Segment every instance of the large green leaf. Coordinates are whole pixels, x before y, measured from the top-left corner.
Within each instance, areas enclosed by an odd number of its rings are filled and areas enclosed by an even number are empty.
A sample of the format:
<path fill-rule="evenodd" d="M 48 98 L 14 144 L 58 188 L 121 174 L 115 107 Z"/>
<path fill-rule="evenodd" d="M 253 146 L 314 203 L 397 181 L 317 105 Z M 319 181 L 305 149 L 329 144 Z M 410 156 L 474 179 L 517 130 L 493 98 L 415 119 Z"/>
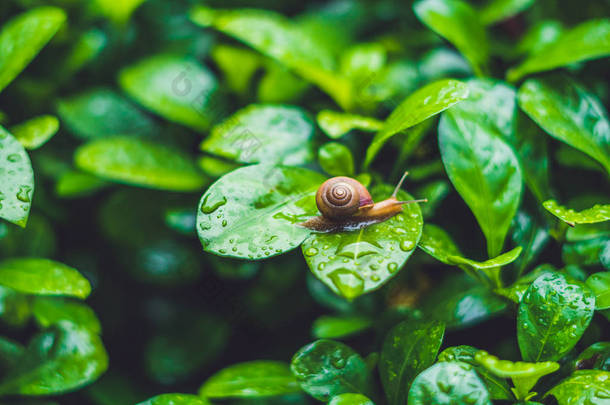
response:
<path fill-rule="evenodd" d="M 74 390 L 94 381 L 108 368 L 108 357 L 99 337 L 96 333 L 67 321 L 61 321 L 55 326 L 39 334 L 32 339 L 18 364 L 5 376 L 0 384 L 0 394 L 35 395 L 50 395 Z"/>
<path fill-rule="evenodd" d="M 191 13 L 191 18 L 196 24 L 206 27 L 212 27 L 245 43 L 265 55 L 276 60 L 307 80 L 313 83 L 329 94 L 342 108 L 349 109 L 354 101 L 350 82 L 336 73 L 337 65 L 331 51 L 313 36 L 294 23 L 283 16 L 272 11 L 251 9 L 215 10 L 202 6 L 196 6 Z"/>
<path fill-rule="evenodd" d="M 0 217 L 20 226 L 25 227 L 30 211 L 34 188 L 34 175 L 29 157 L 20 142 L 0 125 L 0 177 L 2 180 L 0 183 Z"/>
<path fill-rule="evenodd" d="M 604 222 L 610 220 L 610 204 L 600 204 L 581 211 L 577 211 L 558 204 L 557 200 L 548 200 L 543 203 L 544 208 L 552 214 L 573 227 L 577 224 L 590 224 Z"/>
<path fill-rule="evenodd" d="M 108 88 L 97 88 L 60 100 L 57 105 L 57 112 L 61 119 L 72 133 L 79 138 L 88 139 L 110 136 L 120 134 L 149 135 L 154 134 L 158 131 L 153 121 L 132 103 L 116 92 Z"/>
<path fill-rule="evenodd" d="M 475 361 L 497 376 L 505 378 L 511 378 L 515 387 L 513 391 L 518 400 L 526 400 L 535 394 L 529 392 L 541 377 L 554 372 L 558 370 L 560 366 L 558 363 L 550 361 L 533 363 L 523 362 L 514 362 L 507 360 L 502 360 L 484 351 L 478 351 L 475 356 Z"/>
<path fill-rule="evenodd" d="M 385 122 L 381 130 L 376 134 L 367 151 L 364 165 L 366 167 L 370 164 L 384 144 L 394 135 L 414 126 L 454 105 L 467 98 L 469 93 L 468 88 L 465 84 L 459 81 L 450 79 L 444 79 L 429 84 L 419 89 L 410 95 L 395 108 Z"/>
<path fill-rule="evenodd" d="M 478 376 L 472 366 L 463 362 L 439 362 L 421 373 L 415 379 L 409 391 L 408 398 L 408 405 L 426 405 L 430 404 L 441 405 L 468 404 L 471 405 L 491 405 L 488 391 L 485 385 Z"/>
<path fill-rule="evenodd" d="M 610 55 L 610 19 L 604 19 L 590 20 L 562 33 L 557 39 L 533 53 L 517 67 L 510 69 L 507 73 L 508 80 L 516 81 L 528 74 L 549 70 L 582 61 L 604 57 Z"/>
<path fill-rule="evenodd" d="M 261 105 L 253 104 L 237 112 L 213 128 L 210 136 L 205 139 L 201 145 L 202 150 L 228 159 L 243 163 L 256 163 L 260 162 L 293 165 L 300 165 L 312 159 L 311 140 L 314 133 L 314 125 L 304 111 L 297 107 L 277 105 Z"/>
<path fill-rule="evenodd" d="M 56 33 L 66 19 L 65 11 L 55 7 L 38 7 L 30 10 L 17 16 L 3 26 L 0 35 L 0 92 L 27 66 Z"/>
<path fill-rule="evenodd" d="M 607 381 L 610 381 L 610 372 L 598 370 L 578 370 L 548 391 L 545 396 L 552 395 L 557 399 L 559 405 L 585 404 L 598 405 L 602 405 L 607 403 L 610 396 L 610 386 Z"/>
<path fill-rule="evenodd" d="M 43 115 L 28 120 L 18 125 L 11 127 L 11 132 L 20 142 L 26 149 L 36 149 L 48 141 L 59 129 L 59 121 L 56 117 L 49 115 Z"/>
<path fill-rule="evenodd" d="M 271 361 L 254 361 L 238 364 L 227 367 L 208 378 L 199 390 L 199 394 L 204 397 L 211 398 L 228 398 L 235 397 L 252 398 L 270 396 L 283 395 L 301 391 L 299 385 L 291 372 L 289 365 L 284 363 Z"/>
<path fill-rule="evenodd" d="M 158 395 L 147 400 L 139 403 L 136 405 L 209 405 L 210 403 L 204 398 L 195 395 L 175 393 L 165 394 Z"/>
<path fill-rule="evenodd" d="M 350 300 L 379 288 L 397 274 L 414 251 L 421 235 L 423 222 L 418 204 L 405 204 L 402 212 L 383 222 L 352 231 L 325 233 L 313 233 L 303 243 L 302 248 L 306 261 L 314 275 L 322 281 L 336 293 Z M 392 194 L 392 187 L 384 184 L 371 189 L 371 195 L 375 201 L 380 201 Z M 410 195 L 400 190 L 396 198 L 403 201 L 413 199 Z"/>
<path fill-rule="evenodd" d="M 501 252 L 510 224 L 519 204 L 523 184 L 519 161 L 513 150 L 502 138 L 499 132 L 491 126 L 477 120 L 466 111 L 455 109 L 444 113 L 439 124 L 439 143 L 442 160 L 448 175 L 454 186 L 473 212 L 487 239 L 487 250 L 490 257 L 496 256 Z"/>
<path fill-rule="evenodd" d="M 187 155 L 164 145 L 126 136 L 115 136 L 92 141 L 78 148 L 75 154 L 75 164 L 81 169 L 105 179 L 128 184 L 157 189 L 177 191 L 193 191 L 201 189 L 206 182 L 206 179 L 197 166 Z"/>
<path fill-rule="evenodd" d="M 384 389 L 390 405 L 401 405 L 407 401 L 407 394 L 413 380 L 419 373 L 433 364 L 443 339 L 445 325 L 437 321 L 426 321 L 414 322 L 408 320 L 400 323 L 389 332 L 384 341 L 381 351 L 379 362 L 379 370 Z"/>
<path fill-rule="evenodd" d="M 595 306 L 597 310 L 601 310 L 610 308 L 610 271 L 605 272 L 601 272 L 595 273 L 588 277 L 586 281 L 586 285 L 591 289 L 595 296 Z"/>
<path fill-rule="evenodd" d="M 344 113 L 328 110 L 321 110 L 317 116 L 317 122 L 320 128 L 331 138 L 336 139 L 342 137 L 352 130 L 355 129 L 374 132 L 382 129 L 384 123 L 376 119 L 369 117 Z"/>
<path fill-rule="evenodd" d="M 337 395 L 344 393 L 359 393 L 369 397 L 372 387 L 372 377 L 369 369 L 364 359 L 349 347 L 342 343 L 329 340 L 318 340 L 302 348 L 294 355 L 291 365 L 292 371 L 304 391 L 320 401 L 327 401 Z"/>
<path fill-rule="evenodd" d="M 469 4 L 460 0 L 420 0 L 414 4 L 413 8 L 417 17 L 432 30 L 452 43 L 464 56 L 470 63 L 476 74 L 480 76 L 484 75 L 487 70 L 487 63 L 489 56 L 489 46 L 485 29 L 476 10 Z"/>
<path fill-rule="evenodd" d="M 143 106 L 170 121 L 182 124 L 196 130 L 205 131 L 222 112 L 221 101 L 218 96 L 218 83 L 212 72 L 194 60 L 169 54 L 160 54 L 143 60 L 120 71 L 118 81 L 123 90 Z"/>
<path fill-rule="evenodd" d="M 240 168 L 222 177 L 208 188 L 202 197 L 198 208 L 197 229 L 204 250 L 223 256 L 254 259 L 262 259 L 280 254 L 297 247 L 310 235 L 311 231 L 298 225 L 317 213 L 315 202 L 315 194 L 319 186 L 325 179 L 322 175 L 306 169 L 261 164 Z"/>
<path fill-rule="evenodd" d="M 517 324 L 518 341 L 523 359 L 527 361 L 556 361 L 572 349 L 578 341 L 590 323 L 595 306 L 594 294 L 582 283 L 575 281 L 569 281 L 564 275 L 556 273 L 548 273 L 540 276 L 527 289 L 519 305 Z"/>
<path fill-rule="evenodd" d="M 473 365 L 475 370 L 487 387 L 491 399 L 506 400 L 514 399 L 514 396 L 505 380 L 492 374 L 489 370 L 479 364 L 475 359 L 476 355 L 480 350 L 471 346 L 463 345 L 449 347 L 441 352 L 438 357 L 438 362 L 453 362 L 458 361 Z"/>
<path fill-rule="evenodd" d="M 91 291 L 90 283 L 75 269 L 58 262 L 46 259 L 34 258 L 14 258 L 0 261 L 0 284 L 20 292 L 38 295 L 60 295 L 73 296 L 84 299 L 88 296 Z"/>
<path fill-rule="evenodd" d="M 535 0 L 487 0 L 485 5 L 479 10 L 479 16 L 484 24 L 488 25 L 508 19 L 532 6 L 535 2 Z"/>
<path fill-rule="evenodd" d="M 594 95 L 568 78 L 561 76 L 553 76 L 548 78 L 527 80 L 520 88 L 518 94 L 519 105 L 530 117 L 550 135 L 585 153 L 602 164 L 608 173 L 610 173 L 610 122 L 602 104 Z"/>

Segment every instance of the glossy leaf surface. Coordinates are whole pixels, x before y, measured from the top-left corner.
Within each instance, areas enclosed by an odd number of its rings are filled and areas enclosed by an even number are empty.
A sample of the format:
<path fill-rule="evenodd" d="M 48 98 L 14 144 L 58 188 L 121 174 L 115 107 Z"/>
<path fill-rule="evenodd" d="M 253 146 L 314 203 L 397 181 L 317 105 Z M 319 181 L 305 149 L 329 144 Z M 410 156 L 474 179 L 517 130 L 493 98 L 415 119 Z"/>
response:
<path fill-rule="evenodd" d="M 517 322 L 517 329 L 519 346 L 524 360 L 536 362 L 541 361 L 556 361 L 569 351 L 578 341 L 586 329 L 592 317 L 595 306 L 595 299 L 593 293 L 580 282 L 570 281 L 563 274 L 551 273 L 542 275 L 535 280 L 526 291 L 519 306 Z"/>
<path fill-rule="evenodd" d="M 573 210 L 561 205 L 555 200 L 548 200 L 543 203 L 544 208 L 552 214 L 573 227 L 577 224 L 589 224 L 603 222 L 610 220 L 610 204 L 599 204 L 587 209 L 580 211 Z"/>
<path fill-rule="evenodd" d="M 605 272 L 601 272 L 595 273 L 588 277 L 586 281 L 586 285 L 591 289 L 595 296 L 595 305 L 597 310 L 601 310 L 610 308 L 610 271 Z"/>
<path fill-rule="evenodd" d="M 293 357 L 291 365 L 292 371 L 304 391 L 320 401 L 327 401 L 337 395 L 345 393 L 358 393 L 368 396 L 371 390 L 371 377 L 369 368 L 363 359 L 349 347 L 341 343 L 329 340 L 318 340 L 300 349 Z"/>
<path fill-rule="evenodd" d="M 208 188 L 202 197 L 199 205 L 197 222 L 199 238 L 205 250 L 219 255 L 241 258 L 260 259 L 274 256 L 297 247 L 310 235 L 311 231 L 298 225 L 317 213 L 315 202 L 315 194 L 324 177 L 310 170 L 280 166 L 254 165 L 235 170 L 222 177 Z"/>
<path fill-rule="evenodd" d="M 318 113 L 317 118 L 317 122 L 321 129 L 331 138 L 335 139 L 340 138 L 349 132 L 355 129 L 366 131 L 374 132 L 382 129 L 384 122 L 370 117 L 338 112 L 330 110 L 323 110 Z"/>
<path fill-rule="evenodd" d="M 30 119 L 18 125 L 11 127 L 11 132 L 26 149 L 37 149 L 49 140 L 59 129 L 59 122 L 56 117 L 49 115 L 44 115 Z"/>
<path fill-rule="evenodd" d="M 573 81 L 563 76 L 552 76 L 548 78 L 527 80 L 520 88 L 518 94 L 519 105 L 531 118 L 551 136 L 585 153 L 603 165 L 608 173 L 610 173 L 610 122 L 602 104 L 595 96 Z"/>
<path fill-rule="evenodd" d="M 610 372 L 597 370 L 580 370 L 575 372 L 570 376 L 563 380 L 549 391 L 546 396 L 551 395 L 555 397 L 560 405 L 586 404 L 601 405 L 608 402 L 610 398 L 610 387 L 608 383 L 610 379 Z"/>
<path fill-rule="evenodd" d="M 73 296 L 84 299 L 90 294 L 91 287 L 87 279 L 82 276 L 77 270 L 61 263 L 47 259 L 31 258 L 15 258 L 0 261 L 0 284 L 20 292 L 39 295 L 60 295 Z"/>
<path fill-rule="evenodd" d="M 420 373 L 414 381 L 409 391 L 408 400 L 408 405 L 419 405 L 430 404 L 445 405 L 460 404 L 483 405 L 491 405 L 487 389 L 471 365 L 461 362 L 440 362 Z"/>
<path fill-rule="evenodd" d="M 0 217 L 10 222 L 25 228 L 27 222 L 31 206 L 34 190 L 34 175 L 29 157 L 20 142 L 12 135 L 0 126 L 0 173 L 2 180 L 0 183 Z"/>

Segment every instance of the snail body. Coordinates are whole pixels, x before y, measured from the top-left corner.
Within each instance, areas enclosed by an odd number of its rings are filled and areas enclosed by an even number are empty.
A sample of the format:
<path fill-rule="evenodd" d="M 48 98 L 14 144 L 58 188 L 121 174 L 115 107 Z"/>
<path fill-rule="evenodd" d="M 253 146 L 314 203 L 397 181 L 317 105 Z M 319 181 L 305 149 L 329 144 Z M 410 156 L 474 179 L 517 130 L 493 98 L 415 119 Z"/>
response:
<path fill-rule="evenodd" d="M 318 232 L 331 232 L 355 230 L 377 223 L 383 222 L 401 212 L 404 204 L 427 201 L 421 200 L 400 201 L 395 197 L 407 174 L 405 173 L 396 187 L 393 193 L 388 199 L 375 203 L 367 189 L 361 183 L 354 179 L 342 176 L 332 178 L 324 182 L 319 188 L 316 194 L 316 204 L 321 215 L 310 219 L 299 225 Z"/>

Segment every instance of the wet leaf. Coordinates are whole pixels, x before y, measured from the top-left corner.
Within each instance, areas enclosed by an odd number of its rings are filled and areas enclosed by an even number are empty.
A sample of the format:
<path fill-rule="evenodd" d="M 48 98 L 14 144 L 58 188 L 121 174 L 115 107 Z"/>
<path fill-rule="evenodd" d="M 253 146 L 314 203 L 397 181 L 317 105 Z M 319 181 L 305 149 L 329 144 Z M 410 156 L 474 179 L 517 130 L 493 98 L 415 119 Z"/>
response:
<path fill-rule="evenodd" d="M 335 142 L 329 142 L 320 147 L 318 154 L 318 160 L 320 165 L 325 172 L 332 176 L 354 176 L 354 160 L 350 149 L 342 144 Z"/>
<path fill-rule="evenodd" d="M 0 92 L 35 58 L 40 51 L 51 39 L 66 20 L 66 15 L 64 11 L 55 7 L 37 7 L 17 16 L 4 25 L 0 34 Z"/>
<path fill-rule="evenodd" d="M 26 149 L 37 149 L 49 140 L 59 129 L 59 121 L 56 117 L 49 115 L 43 115 L 28 120 L 18 125 L 11 127 L 10 131 Z"/>
<path fill-rule="evenodd" d="M 34 175 L 29 157 L 20 142 L 12 135 L 0 126 L 0 175 L 2 179 L 0 183 L 0 217 L 10 222 L 25 228 L 28 218 L 32 201 L 34 189 Z"/>
<path fill-rule="evenodd" d="M 369 318 L 358 316 L 321 316 L 315 320 L 312 326 L 312 335 L 318 339 L 335 339 L 347 337 L 361 332 L 370 328 L 373 322 Z"/>
<path fill-rule="evenodd" d="M 256 163 L 260 162 L 293 165 L 299 165 L 310 161 L 312 157 L 311 142 L 314 132 L 313 124 L 304 111 L 297 107 L 288 106 L 253 104 L 237 112 L 213 128 L 209 137 L 205 139 L 201 145 L 203 151 L 242 163 Z"/>
<path fill-rule="evenodd" d="M 541 127 L 551 136 L 585 153 L 602 164 L 610 174 L 610 123 L 602 104 L 595 96 L 573 81 L 563 76 L 552 76 L 544 79 L 529 79 L 519 88 L 518 99 L 520 107 Z M 610 25 L 608 31 L 610 36 Z"/>
<path fill-rule="evenodd" d="M 294 355 L 291 365 L 291 369 L 302 389 L 315 398 L 322 401 L 327 401 L 337 395 L 345 393 L 358 393 L 369 397 L 371 390 L 372 377 L 368 367 L 363 358 L 347 346 L 342 343 L 329 340 L 318 340 L 302 348 Z"/>
<path fill-rule="evenodd" d="M 47 259 L 31 258 L 14 258 L 0 261 L 0 284 L 20 292 L 38 295 L 64 295 L 77 297 L 83 299 L 87 297 L 91 291 L 91 287 L 88 281 L 75 269 L 61 263 Z"/>
<path fill-rule="evenodd" d="M 381 351 L 379 366 L 381 379 L 388 401 L 392 405 L 404 404 L 407 400 L 407 394 L 413 380 L 419 373 L 433 364 L 443 339 L 445 326 L 437 321 L 428 321 L 414 322 L 407 320 L 394 327 L 385 338 Z"/>
<path fill-rule="evenodd" d="M 443 163 L 451 182 L 471 209 L 486 237 L 488 254 L 492 257 L 497 256 L 501 251 L 512 219 L 518 207 L 523 183 L 519 161 L 513 150 L 502 138 L 499 132 L 491 126 L 476 120 L 466 111 L 455 109 L 444 113 L 439 124 L 439 144 Z"/>
<path fill-rule="evenodd" d="M 607 402 L 610 397 L 610 387 L 608 383 L 610 379 L 610 372 L 597 370 L 580 370 L 575 372 L 570 376 L 563 380 L 544 395 L 546 396 L 551 395 L 555 397 L 560 405 L 583 404 L 603 404 Z"/>
<path fill-rule="evenodd" d="M 595 296 L 595 306 L 596 310 L 601 310 L 610 308 L 610 271 L 605 272 L 601 272 L 595 273 L 588 277 L 586 284 L 591 290 Z"/>
<path fill-rule="evenodd" d="M 83 139 L 89 139 L 105 137 L 120 134 L 129 134 L 149 136 L 158 132 L 155 123 L 143 112 L 127 99 L 109 88 L 96 88 L 60 100 L 57 105 L 57 112 L 62 121 L 72 134 Z"/>
<path fill-rule="evenodd" d="M 66 321 L 61 321 L 55 326 L 35 336 L 30 342 L 16 367 L 5 376 L 0 386 L 0 394 L 37 395 L 48 395 L 71 391 L 94 381 L 108 368 L 108 357 L 99 336 L 87 329 Z"/>
<path fill-rule="evenodd" d="M 610 54 L 610 19 L 605 18 L 587 21 L 578 25 L 573 28 L 562 33 L 557 39 L 533 53 L 517 67 L 510 69 L 507 73 L 508 80 L 514 82 L 527 75 L 538 72 L 550 70 L 574 63 L 606 56 Z"/>
<path fill-rule="evenodd" d="M 162 54 L 150 57 L 125 68 L 120 71 L 118 80 L 121 87 L 126 93 L 139 103 L 146 108 L 170 121 L 178 123 L 199 131 L 206 131 L 222 110 L 217 90 L 218 84 L 212 72 L 194 60 L 188 59 L 178 56 Z"/>
<path fill-rule="evenodd" d="M 253 362 L 242 363 L 230 366 L 218 372 L 209 378 L 202 386 L 199 392 L 201 396 L 209 398 L 229 398 L 234 397 L 253 398 L 288 394 L 301 391 L 300 387 L 291 372 L 288 364 L 270 361 L 251 361 Z"/>
<path fill-rule="evenodd" d="M 491 405 L 489 394 L 485 385 L 478 376 L 472 366 L 466 363 L 460 362 L 439 362 L 418 375 L 414 381 L 409 391 L 408 400 L 408 405 L 422 405 L 426 404 L 447 405 L 458 404 L 481 405 Z"/>
<path fill-rule="evenodd" d="M 402 212 L 383 222 L 368 226 L 358 230 L 329 233 L 312 233 L 301 246 L 310 271 L 336 293 L 350 300 L 379 288 L 397 274 L 414 251 L 421 235 L 423 222 L 420 209 L 417 204 L 405 204 Z M 380 185 L 370 190 L 374 201 L 380 201 L 391 196 L 392 186 Z M 413 199 L 408 193 L 399 190 L 398 199 L 403 201 Z"/>
<path fill-rule="evenodd" d="M 382 129 L 384 122 L 370 117 L 363 116 L 327 110 L 321 110 L 317 116 L 317 123 L 324 133 L 334 140 L 342 137 L 351 131 L 355 129 L 366 131 L 374 132 Z"/>
<path fill-rule="evenodd" d="M 530 266 L 545 248 L 550 240 L 549 231 L 542 222 L 542 219 L 523 211 L 518 211 L 513 221 L 511 234 L 511 238 L 514 244 L 523 247 L 523 252 L 515 261 L 515 265 L 518 270 L 518 275 L 522 274 L 524 270 Z"/>
<path fill-rule="evenodd" d="M 591 345 L 580 354 L 574 362 L 574 369 L 594 369 L 606 371 L 610 371 L 610 342 L 598 342 Z"/>
<path fill-rule="evenodd" d="M 475 360 L 475 356 L 480 349 L 470 346 L 462 345 L 458 346 L 449 347 L 441 352 L 438 357 L 438 362 L 463 362 L 472 365 L 479 376 L 487 387 L 491 399 L 498 400 L 512 400 L 514 397 L 509 387 L 507 382 L 503 379 L 494 375 L 488 370 L 482 366 Z"/>
<path fill-rule="evenodd" d="M 475 361 L 497 376 L 505 378 L 511 378 L 515 387 L 513 390 L 517 399 L 521 400 L 525 400 L 531 397 L 530 391 L 541 377 L 554 372 L 558 370 L 560 366 L 558 363 L 550 361 L 533 363 L 523 362 L 514 362 L 507 360 L 502 360 L 484 351 L 478 351 L 475 356 Z"/>
<path fill-rule="evenodd" d="M 75 163 L 78 168 L 107 180 L 139 186 L 174 191 L 193 191 L 200 190 L 207 181 L 196 165 L 189 157 L 181 152 L 161 144 L 125 136 L 115 136 L 92 141 L 78 148 L 75 153 Z"/>
<path fill-rule="evenodd" d="M 591 208 L 580 211 L 573 210 L 561 205 L 555 200 L 548 200 L 543 203 L 544 208 L 552 214 L 573 227 L 577 224 L 589 224 L 602 222 L 610 220 L 610 204 L 597 204 Z"/>
<path fill-rule="evenodd" d="M 202 197 L 198 208 L 197 229 L 204 250 L 223 256 L 242 258 L 261 259 L 274 256 L 296 248 L 310 235 L 311 231 L 298 225 L 317 213 L 315 202 L 315 194 L 320 184 L 326 179 L 322 176 L 309 170 L 289 167 L 264 165 L 242 167 L 225 175 L 209 187 Z"/>
<path fill-rule="evenodd" d="M 582 283 L 575 281 L 570 281 L 563 275 L 556 273 L 542 274 L 529 286 L 524 295 L 519 306 L 517 322 L 518 341 L 522 356 L 525 361 L 556 361 L 572 349 L 587 328 L 592 317 L 595 306 L 595 300 L 592 292 Z"/>
<path fill-rule="evenodd" d="M 417 90 L 410 95 L 396 107 L 385 121 L 383 127 L 375 136 L 367 150 L 364 164 L 366 168 L 370 164 L 386 142 L 394 135 L 416 125 L 458 103 L 468 97 L 468 89 L 466 85 L 459 81 L 450 79 L 446 79 L 431 83 Z"/>
<path fill-rule="evenodd" d="M 414 11 L 419 20 L 432 30 L 452 43 L 470 63 L 478 77 L 484 75 L 487 70 L 487 63 L 489 55 L 489 47 L 486 33 L 478 14 L 474 8 L 469 4 L 460 0 L 420 0 L 413 5 Z"/>

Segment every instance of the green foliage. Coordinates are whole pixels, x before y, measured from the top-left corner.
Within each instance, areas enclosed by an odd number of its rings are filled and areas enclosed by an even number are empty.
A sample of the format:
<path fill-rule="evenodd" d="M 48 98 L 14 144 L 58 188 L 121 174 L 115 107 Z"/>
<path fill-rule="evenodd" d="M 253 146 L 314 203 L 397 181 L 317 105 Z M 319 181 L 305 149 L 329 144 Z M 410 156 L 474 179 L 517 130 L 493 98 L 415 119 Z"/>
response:
<path fill-rule="evenodd" d="M 610 399 L 610 181 L 610 134 L 608 76 L 610 33 L 607 2 L 508 0 L 321 1 L 71 0 L 3 0 L 0 9 L 0 405 L 185 405 L 304 405 L 317 401 L 332 405 L 501 404 L 606 404 Z M 348 210 L 316 192 L 332 176 L 348 176 L 359 182 Z"/>

